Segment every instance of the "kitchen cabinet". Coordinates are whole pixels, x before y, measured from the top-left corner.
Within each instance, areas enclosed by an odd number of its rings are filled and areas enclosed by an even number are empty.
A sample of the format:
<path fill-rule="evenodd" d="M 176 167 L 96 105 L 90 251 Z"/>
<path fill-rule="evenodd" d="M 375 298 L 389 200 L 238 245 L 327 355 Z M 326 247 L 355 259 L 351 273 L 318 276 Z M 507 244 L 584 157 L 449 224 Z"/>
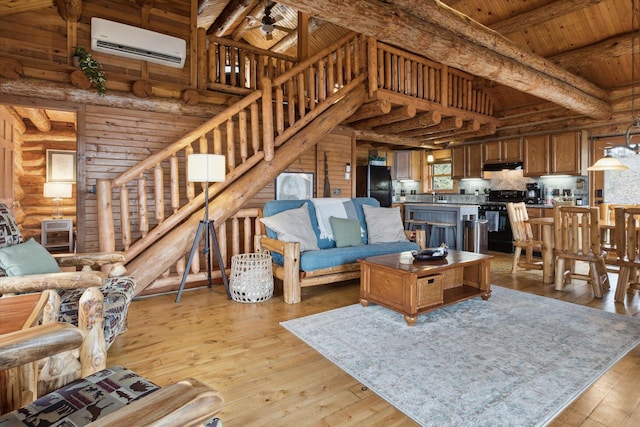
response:
<path fill-rule="evenodd" d="M 523 149 L 524 153 L 523 176 L 533 176 L 535 177 L 549 174 L 549 151 L 550 147 L 548 135 L 536 135 L 536 136 L 523 137 Z"/>
<path fill-rule="evenodd" d="M 543 175 L 583 175 L 586 173 L 585 166 L 588 161 L 588 144 L 582 141 L 582 132 L 578 131 L 573 131 L 554 134 L 525 137 L 523 142 L 524 158 L 524 170 L 523 175 L 535 177 Z"/>
<path fill-rule="evenodd" d="M 487 142 L 483 143 L 483 155 L 484 163 L 492 163 L 515 162 L 522 161 L 522 143 L 520 138 L 511 139 Z"/>
<path fill-rule="evenodd" d="M 394 152 L 394 179 L 401 180 L 411 180 L 420 181 L 422 177 L 421 170 L 421 158 L 422 152 L 414 150 L 402 150 Z"/>
<path fill-rule="evenodd" d="M 482 174 L 483 144 L 472 144 L 463 146 L 454 147 L 451 149 L 452 167 L 452 179 L 475 178 L 481 178 Z"/>

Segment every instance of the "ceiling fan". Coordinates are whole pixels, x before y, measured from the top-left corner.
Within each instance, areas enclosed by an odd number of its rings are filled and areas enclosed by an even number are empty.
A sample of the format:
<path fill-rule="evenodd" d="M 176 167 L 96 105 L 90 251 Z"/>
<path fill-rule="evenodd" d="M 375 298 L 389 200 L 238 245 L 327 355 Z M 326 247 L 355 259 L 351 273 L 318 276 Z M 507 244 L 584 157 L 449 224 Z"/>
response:
<path fill-rule="evenodd" d="M 281 15 L 272 16 L 272 10 L 276 3 L 272 1 L 268 1 L 265 6 L 264 11 L 263 17 L 260 19 L 256 17 L 252 16 L 247 16 L 247 18 L 253 21 L 253 25 L 260 24 L 260 27 L 256 26 L 252 29 L 260 28 L 265 35 L 267 40 L 272 40 L 273 38 L 272 32 L 276 29 L 284 31 L 289 32 L 293 31 L 293 29 L 277 25 L 275 23 L 285 18 Z"/>

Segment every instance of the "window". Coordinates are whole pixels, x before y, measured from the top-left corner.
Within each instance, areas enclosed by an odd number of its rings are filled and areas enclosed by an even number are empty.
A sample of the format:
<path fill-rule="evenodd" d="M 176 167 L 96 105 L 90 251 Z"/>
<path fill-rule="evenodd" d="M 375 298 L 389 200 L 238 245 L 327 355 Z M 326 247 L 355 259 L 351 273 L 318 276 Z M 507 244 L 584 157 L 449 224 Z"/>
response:
<path fill-rule="evenodd" d="M 432 170 L 431 183 L 432 191 L 445 190 L 454 190 L 454 182 L 451 177 L 452 167 L 451 161 L 443 163 L 434 163 L 432 166 Z"/>

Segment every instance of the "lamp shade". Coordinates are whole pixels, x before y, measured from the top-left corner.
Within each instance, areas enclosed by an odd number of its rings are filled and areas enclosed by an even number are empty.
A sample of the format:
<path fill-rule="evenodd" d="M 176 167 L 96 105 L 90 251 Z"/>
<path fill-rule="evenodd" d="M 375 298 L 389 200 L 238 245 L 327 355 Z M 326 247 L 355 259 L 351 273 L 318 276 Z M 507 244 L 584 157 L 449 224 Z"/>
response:
<path fill-rule="evenodd" d="M 51 198 L 72 198 L 72 183 L 60 183 L 48 182 L 44 184 L 44 197 Z"/>
<path fill-rule="evenodd" d="M 595 171 L 618 170 L 627 170 L 630 168 L 623 164 L 617 159 L 608 155 L 597 161 L 591 166 L 587 168 L 587 171 Z"/>
<path fill-rule="evenodd" d="M 225 156 L 213 154 L 192 154 L 188 156 L 187 179 L 190 182 L 224 182 L 226 174 L 225 169 Z"/>

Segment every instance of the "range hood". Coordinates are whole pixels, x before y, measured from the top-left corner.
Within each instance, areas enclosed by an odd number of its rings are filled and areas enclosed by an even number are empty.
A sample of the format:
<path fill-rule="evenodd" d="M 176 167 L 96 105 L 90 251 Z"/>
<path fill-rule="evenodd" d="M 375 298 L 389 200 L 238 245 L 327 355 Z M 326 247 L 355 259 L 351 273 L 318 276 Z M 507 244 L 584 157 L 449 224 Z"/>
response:
<path fill-rule="evenodd" d="M 506 163 L 485 163 L 483 166 L 483 171 L 489 171 L 494 172 L 492 171 L 513 170 L 522 170 L 523 162 L 508 162 Z"/>

